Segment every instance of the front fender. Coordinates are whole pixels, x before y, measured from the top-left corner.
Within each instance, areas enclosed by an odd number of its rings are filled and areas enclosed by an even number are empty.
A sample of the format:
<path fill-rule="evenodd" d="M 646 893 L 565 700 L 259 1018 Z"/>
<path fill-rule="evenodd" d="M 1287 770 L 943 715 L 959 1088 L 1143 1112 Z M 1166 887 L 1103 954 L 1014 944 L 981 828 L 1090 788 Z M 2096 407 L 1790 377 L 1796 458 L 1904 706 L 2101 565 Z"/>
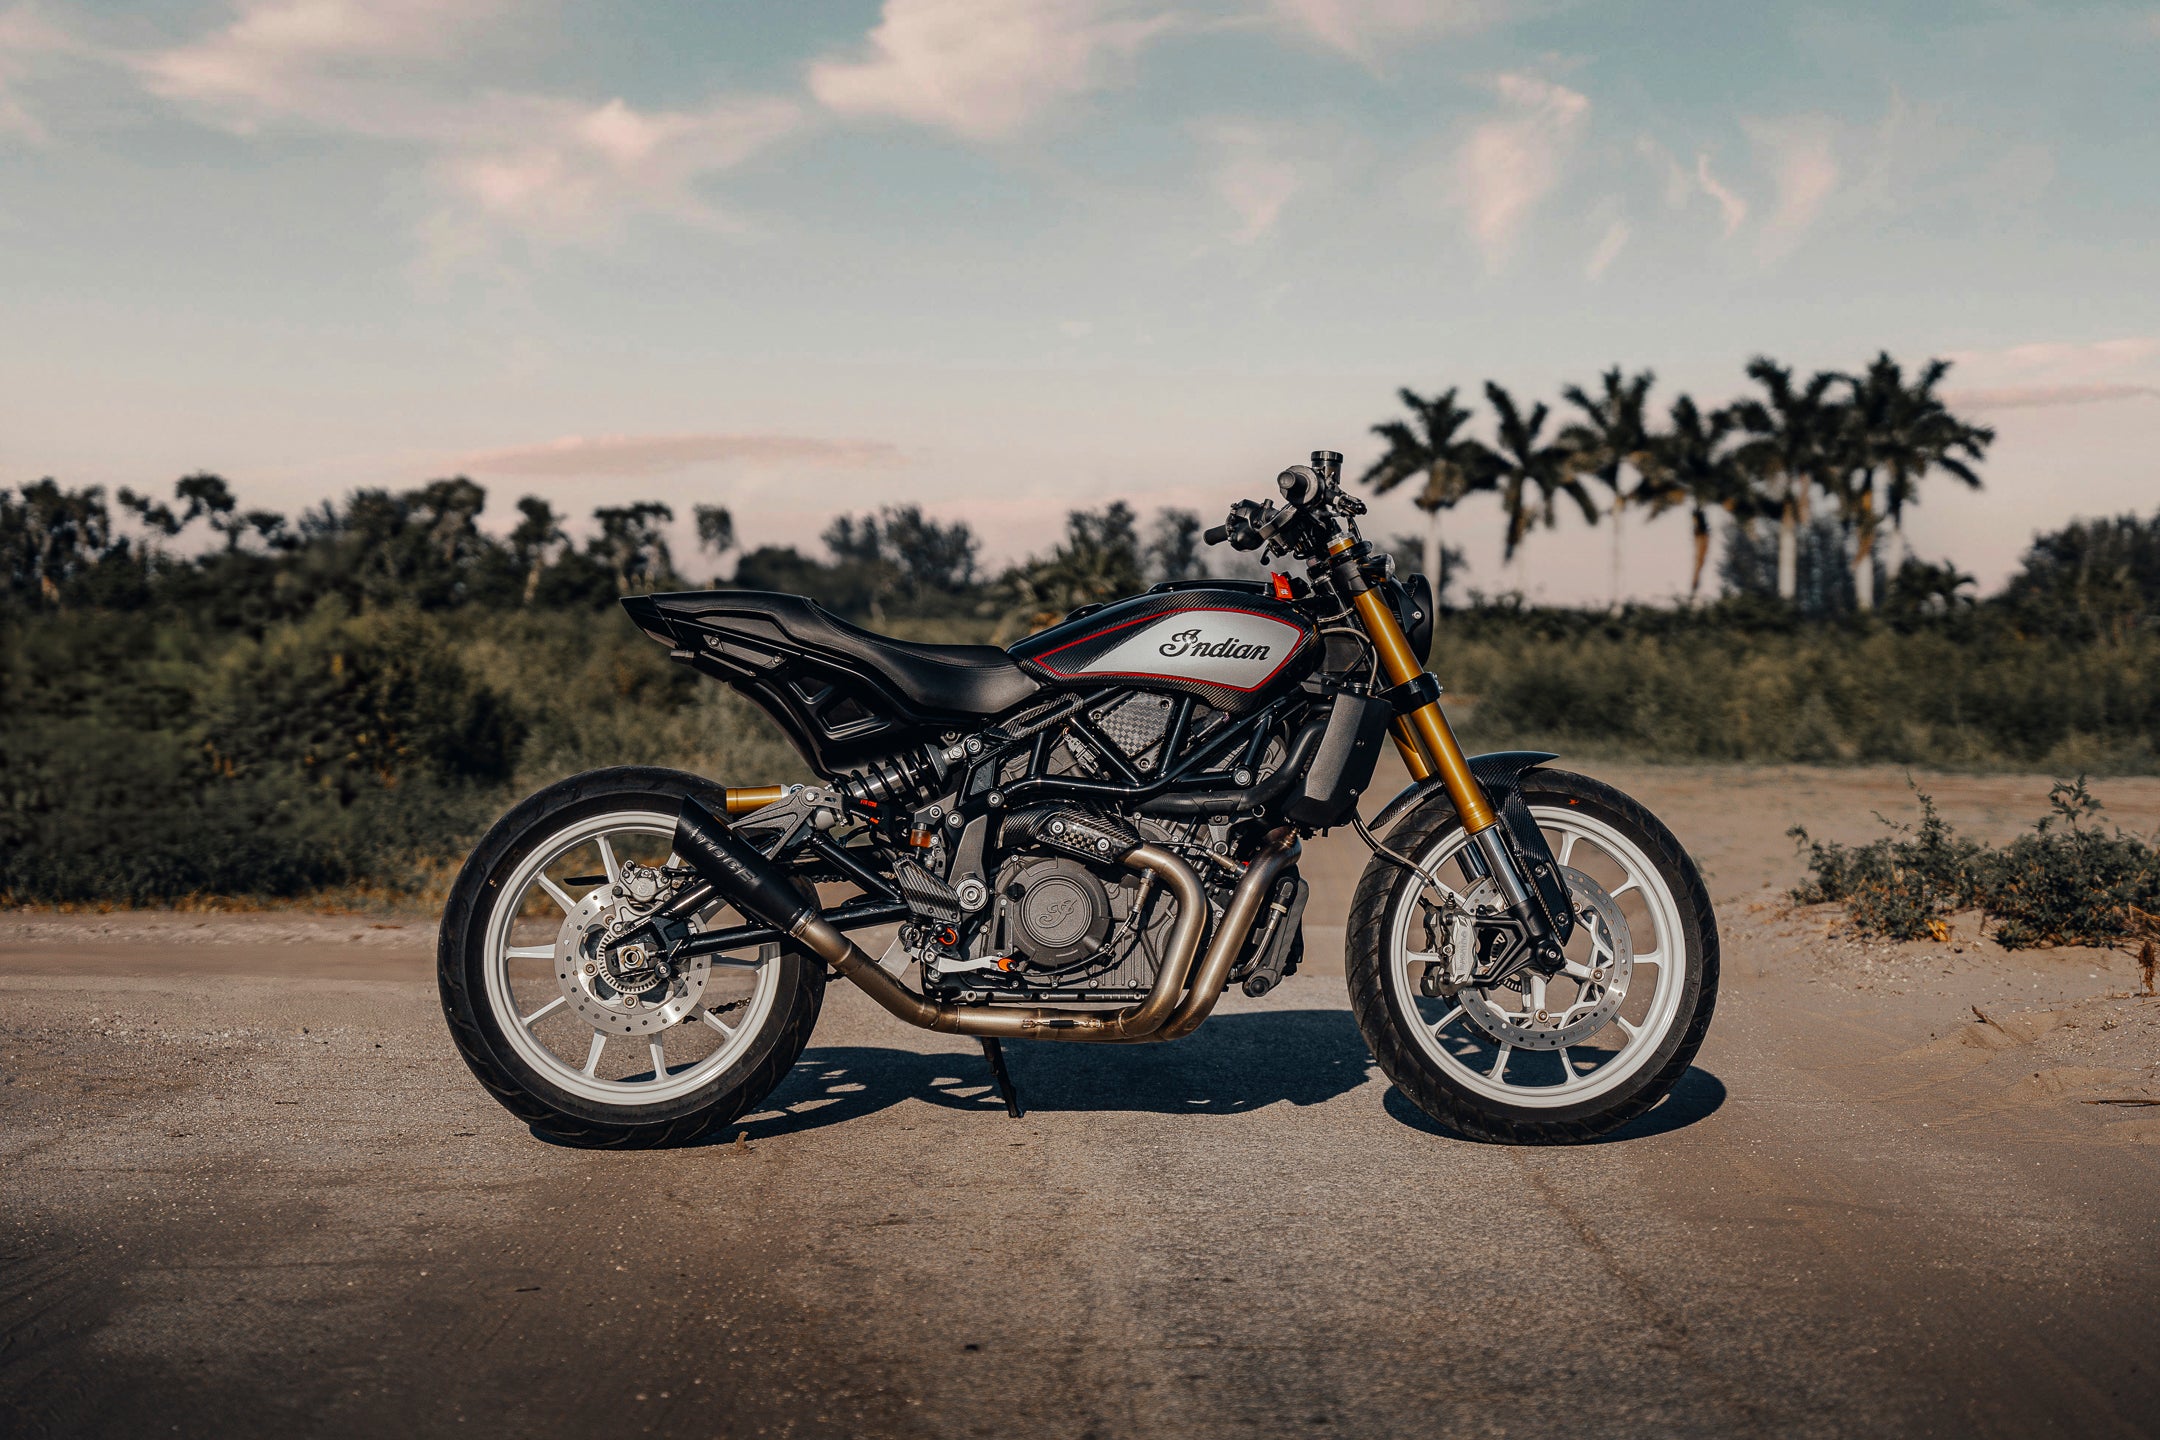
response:
<path fill-rule="evenodd" d="M 1553 752 L 1521 751 L 1503 751 L 1471 757 L 1467 762 L 1472 774 L 1486 790 L 1497 811 L 1504 805 L 1505 795 L 1519 788 L 1521 776 L 1559 757 Z M 1446 794 L 1441 781 L 1434 777 L 1423 781 L 1414 781 L 1396 794 L 1374 818 L 1369 827 L 1374 833 L 1384 836 L 1391 825 L 1430 794 Z"/>
<path fill-rule="evenodd" d="M 1466 762 L 1495 809 L 1525 882 L 1536 892 L 1559 944 L 1566 944 L 1574 929 L 1575 917 L 1566 885 L 1549 845 L 1520 795 L 1522 776 L 1559 757 L 1551 752 L 1507 751 L 1472 757 Z M 1385 835 L 1387 827 L 1432 792 L 1446 793 L 1438 777 L 1409 785 L 1385 806 L 1370 828 Z"/>

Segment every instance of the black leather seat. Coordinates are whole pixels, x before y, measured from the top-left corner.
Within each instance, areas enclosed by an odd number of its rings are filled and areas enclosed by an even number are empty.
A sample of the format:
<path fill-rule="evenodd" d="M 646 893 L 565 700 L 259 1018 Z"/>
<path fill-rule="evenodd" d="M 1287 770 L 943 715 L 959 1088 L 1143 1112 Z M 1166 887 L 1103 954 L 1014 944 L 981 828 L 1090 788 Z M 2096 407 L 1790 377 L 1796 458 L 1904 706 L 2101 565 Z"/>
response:
<path fill-rule="evenodd" d="M 877 672 L 896 692 L 923 709 L 954 715 L 986 717 L 1005 711 L 1036 694 L 1042 687 L 1003 650 L 994 646 L 925 644 L 894 639 L 855 626 L 799 595 L 756 591 L 715 591 L 649 597 L 656 607 L 753 648 L 781 643 Z"/>

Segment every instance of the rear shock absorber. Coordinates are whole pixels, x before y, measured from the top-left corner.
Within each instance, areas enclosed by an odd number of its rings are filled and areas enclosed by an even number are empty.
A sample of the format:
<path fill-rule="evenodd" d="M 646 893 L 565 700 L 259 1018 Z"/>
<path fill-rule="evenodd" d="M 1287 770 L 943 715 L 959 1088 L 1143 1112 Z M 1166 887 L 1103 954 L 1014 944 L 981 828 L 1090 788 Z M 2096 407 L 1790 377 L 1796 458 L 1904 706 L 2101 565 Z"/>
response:
<path fill-rule="evenodd" d="M 836 788 L 852 803 L 873 809 L 889 804 L 904 804 L 929 795 L 942 778 L 944 770 L 945 747 L 927 746 L 905 751 L 874 761 L 847 775 L 836 783 Z"/>

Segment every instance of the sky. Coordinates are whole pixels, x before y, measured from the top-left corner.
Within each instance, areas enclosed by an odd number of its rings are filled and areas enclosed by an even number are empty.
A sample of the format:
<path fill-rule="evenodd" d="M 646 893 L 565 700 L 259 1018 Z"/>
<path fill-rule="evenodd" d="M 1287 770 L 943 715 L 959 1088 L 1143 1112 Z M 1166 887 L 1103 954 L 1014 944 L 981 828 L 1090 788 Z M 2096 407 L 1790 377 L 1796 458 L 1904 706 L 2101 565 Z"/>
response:
<path fill-rule="evenodd" d="M 226 475 L 247 505 L 292 510 L 354 489 L 467 472 L 491 491 L 485 523 L 505 529 L 525 492 L 575 512 L 648 497 L 676 506 L 686 556 L 692 503 L 729 505 L 745 542 L 813 545 L 831 514 L 908 501 L 975 526 L 993 562 L 1045 547 L 1072 507 L 1182 505 L 1212 518 L 1318 447 L 1370 464 L 1399 386 L 1550 399 L 1613 364 L 1657 373 L 1653 402 L 1731 399 L 1756 353 L 1808 370 L 1951 358 L 1950 399 L 2000 433 L 1978 494 L 1935 481 L 1908 522 L 1911 546 L 1998 585 L 2039 528 L 2160 504 L 2160 9 L 2151 5 L 1590 3 L 1531 0 L 704 0 L 0 1 L 0 478 L 157 489 L 197 469 Z M 1473 500 L 1447 522 L 1477 587 L 1572 603 L 1606 597 L 1612 534 L 1573 521 L 1531 537 L 1517 575 L 1502 571 L 1498 506 Z M 1622 532 L 1623 589 L 1648 600 L 1685 587 L 1688 525 L 1676 516 Z M 1407 498 L 1377 500 L 1368 533 L 1417 531 Z"/>

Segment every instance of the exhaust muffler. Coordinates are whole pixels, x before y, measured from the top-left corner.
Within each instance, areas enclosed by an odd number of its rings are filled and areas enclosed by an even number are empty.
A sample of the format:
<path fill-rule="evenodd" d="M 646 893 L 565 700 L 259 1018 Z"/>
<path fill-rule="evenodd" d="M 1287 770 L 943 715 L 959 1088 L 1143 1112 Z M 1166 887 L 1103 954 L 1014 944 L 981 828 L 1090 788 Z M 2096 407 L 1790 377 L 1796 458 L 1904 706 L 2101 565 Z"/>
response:
<path fill-rule="evenodd" d="M 1177 916 L 1168 951 L 1147 999 L 1114 1012 L 1057 1007 L 959 1006 L 930 1001 L 887 973 L 797 890 L 787 875 L 723 820 L 686 795 L 682 801 L 674 843 L 676 854 L 744 915 L 789 935 L 899 1019 L 924 1029 L 982 1037 L 1125 1043 L 1172 1038 L 1192 1032 L 1209 1014 L 1277 875 L 1297 858 L 1301 846 L 1292 830 L 1274 832 L 1242 879 L 1195 980 L 1188 988 L 1210 913 L 1205 893 L 1192 869 L 1166 848 L 1141 843 L 1117 858 L 1128 867 L 1156 875 L 1176 898 Z"/>

